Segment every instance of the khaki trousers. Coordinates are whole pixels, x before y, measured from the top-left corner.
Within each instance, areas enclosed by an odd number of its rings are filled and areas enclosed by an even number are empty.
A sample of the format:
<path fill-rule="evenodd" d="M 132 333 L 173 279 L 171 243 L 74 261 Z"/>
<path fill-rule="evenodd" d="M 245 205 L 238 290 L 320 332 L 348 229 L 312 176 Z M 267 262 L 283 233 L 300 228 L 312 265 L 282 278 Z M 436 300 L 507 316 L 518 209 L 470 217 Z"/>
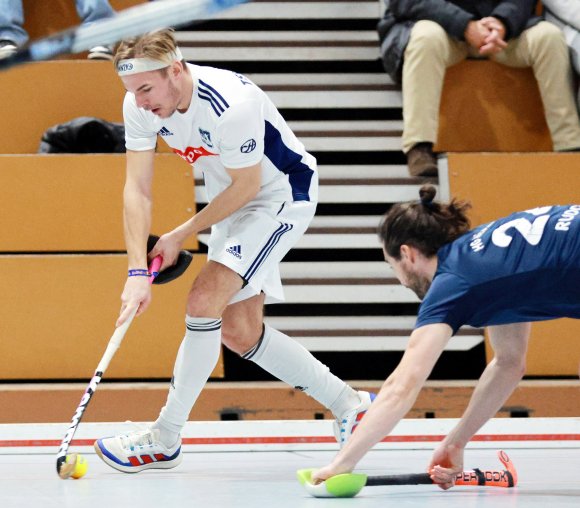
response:
<path fill-rule="evenodd" d="M 404 57 L 403 74 L 403 107 L 404 127 L 402 141 L 405 154 L 418 142 L 436 142 L 437 137 L 440 101 L 446 68 L 460 62 L 470 55 L 475 56 L 476 52 L 467 43 L 451 38 L 438 23 L 422 19 L 414 25 Z M 531 67 L 538 82 L 547 122 L 555 151 L 580 148 L 580 123 L 573 93 L 573 80 L 568 49 L 563 35 L 559 28 L 548 22 L 544 21 L 525 31 L 517 38 L 509 41 L 507 48 L 490 58 L 499 63 L 512 67 Z"/>

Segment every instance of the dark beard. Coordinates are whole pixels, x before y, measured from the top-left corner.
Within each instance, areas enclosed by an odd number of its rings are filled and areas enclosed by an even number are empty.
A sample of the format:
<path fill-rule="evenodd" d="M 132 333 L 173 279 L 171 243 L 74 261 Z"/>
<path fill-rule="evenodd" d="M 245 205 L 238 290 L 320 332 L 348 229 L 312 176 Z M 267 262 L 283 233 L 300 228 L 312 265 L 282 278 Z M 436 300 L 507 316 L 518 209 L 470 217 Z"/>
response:
<path fill-rule="evenodd" d="M 431 281 L 426 278 L 423 278 L 415 274 L 407 274 L 408 282 L 407 287 L 413 291 L 417 295 L 420 300 L 423 300 L 431 285 Z"/>

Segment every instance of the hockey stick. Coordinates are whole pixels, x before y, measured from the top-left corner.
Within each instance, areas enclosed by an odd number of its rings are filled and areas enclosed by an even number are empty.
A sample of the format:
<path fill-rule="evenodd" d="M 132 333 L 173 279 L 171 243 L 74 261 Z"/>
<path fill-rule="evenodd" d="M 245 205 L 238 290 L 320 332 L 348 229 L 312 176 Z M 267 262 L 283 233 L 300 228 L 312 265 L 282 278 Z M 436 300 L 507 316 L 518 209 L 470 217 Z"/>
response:
<path fill-rule="evenodd" d="M 106 349 L 89 384 L 86 389 L 72 418 L 71 423 L 62 441 L 57 454 L 56 463 L 56 470 L 61 479 L 67 479 L 73 474 L 76 464 L 76 455 L 71 455 L 70 460 L 66 461 L 68 449 L 85 411 L 112 358 L 119 347 L 137 311 L 136 307 L 123 324 L 116 328 L 110 339 Z M 149 269 L 151 275 L 149 281 L 152 283 L 158 272 L 163 259 L 159 256 L 152 260 Z"/>
<path fill-rule="evenodd" d="M 366 486 L 418 485 L 425 484 L 434 485 L 428 473 L 376 476 L 367 476 L 366 474 L 352 473 L 336 475 L 315 486 L 312 482 L 311 476 L 315 469 L 304 469 L 297 471 L 298 480 L 308 493 L 315 497 L 354 497 Z M 455 486 L 483 486 L 508 488 L 513 487 L 517 484 L 517 473 L 512 462 L 504 451 L 498 451 L 498 457 L 506 469 L 498 470 L 482 471 L 478 469 L 457 473 Z"/>
<path fill-rule="evenodd" d="M 62 54 L 82 52 L 98 45 L 111 45 L 125 38 L 136 36 L 152 30 L 174 26 L 178 26 L 205 19 L 219 12 L 249 0 L 167 0 L 142 4 L 124 10 L 113 17 L 95 22 L 88 25 L 81 25 L 32 42 L 19 50 L 10 57 L 0 60 L 0 71 L 22 63 L 48 60 Z"/>

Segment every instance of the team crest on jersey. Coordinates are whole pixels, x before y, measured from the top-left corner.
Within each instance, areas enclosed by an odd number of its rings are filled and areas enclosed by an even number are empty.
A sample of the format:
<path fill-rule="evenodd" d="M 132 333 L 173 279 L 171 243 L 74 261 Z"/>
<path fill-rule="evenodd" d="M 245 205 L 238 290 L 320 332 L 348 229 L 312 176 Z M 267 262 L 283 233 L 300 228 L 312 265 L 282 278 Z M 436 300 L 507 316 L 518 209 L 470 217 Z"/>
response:
<path fill-rule="evenodd" d="M 240 151 L 243 153 L 249 153 L 253 151 L 256 147 L 256 141 L 253 139 L 249 139 L 240 147 Z"/>
<path fill-rule="evenodd" d="M 213 145 L 210 132 L 205 130 L 201 128 L 199 128 L 199 132 L 203 142 L 208 146 L 213 148 Z"/>

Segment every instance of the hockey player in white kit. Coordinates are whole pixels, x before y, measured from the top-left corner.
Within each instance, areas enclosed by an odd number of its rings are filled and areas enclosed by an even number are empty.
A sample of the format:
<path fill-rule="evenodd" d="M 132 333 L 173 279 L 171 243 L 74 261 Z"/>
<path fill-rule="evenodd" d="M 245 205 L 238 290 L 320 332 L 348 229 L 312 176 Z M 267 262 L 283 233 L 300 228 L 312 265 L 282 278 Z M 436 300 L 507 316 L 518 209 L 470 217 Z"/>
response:
<path fill-rule="evenodd" d="M 201 390 L 218 361 L 221 344 L 258 365 L 282 381 L 300 389 L 331 410 L 337 421 L 335 426 L 338 442 L 344 443 L 372 401 L 373 394 L 353 390 L 293 339 L 263 323 L 263 304 L 284 300 L 279 270 L 280 261 L 305 232 L 316 210 L 318 181 L 315 158 L 307 153 L 265 93 L 244 76 L 224 70 L 185 63 L 171 31 L 162 30 L 120 43 L 114 63 L 127 92 L 123 108 L 126 133 L 127 173 L 124 194 L 124 220 L 129 273 L 122 296 L 119 326 L 136 306 L 142 313 L 152 299 L 147 274 L 147 239 L 150 232 L 152 200 L 151 190 L 157 134 L 161 135 L 174 152 L 203 172 L 209 204 L 185 222 L 161 237 L 148 257 L 163 257 L 162 270 L 173 264 L 186 238 L 212 226 L 207 262 L 195 280 L 187 299 L 186 333 L 178 353 L 168 399 L 157 420 L 147 430 L 96 440 L 95 450 L 108 465 L 126 473 L 152 468 L 171 468 L 179 464 L 182 458 L 180 433 Z"/>

